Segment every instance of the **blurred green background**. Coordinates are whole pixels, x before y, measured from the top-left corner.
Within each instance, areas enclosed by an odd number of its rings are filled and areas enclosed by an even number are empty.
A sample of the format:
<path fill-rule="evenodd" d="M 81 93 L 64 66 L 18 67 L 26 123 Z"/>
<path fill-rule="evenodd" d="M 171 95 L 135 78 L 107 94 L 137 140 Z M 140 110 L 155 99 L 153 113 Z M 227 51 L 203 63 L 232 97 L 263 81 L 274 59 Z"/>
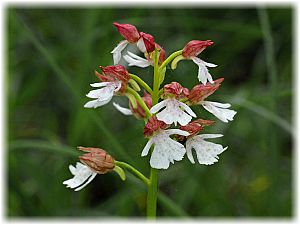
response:
<path fill-rule="evenodd" d="M 86 8 L 62 8 L 6 6 L 7 37 L 7 70 L 6 83 L 7 125 L 7 161 L 6 216 L 11 217 L 60 217 L 64 216 L 135 217 L 145 217 L 146 201 L 146 190 L 141 182 L 129 174 L 125 183 L 114 172 L 98 177 L 82 191 L 76 192 L 65 187 L 61 182 L 72 177 L 67 166 L 75 163 L 79 154 L 75 147 L 79 145 L 105 148 L 116 159 L 130 163 L 148 175 L 149 169 L 149 157 L 139 157 L 146 141 L 143 137 L 143 122 L 123 115 L 114 109 L 111 103 L 103 107 L 95 109 L 84 109 L 83 104 L 88 100 L 85 96 L 90 89 L 89 84 L 97 81 L 93 71 L 100 65 L 105 66 L 113 64 L 110 52 L 122 38 L 111 23 L 132 23 L 141 31 L 152 34 L 168 54 L 180 49 L 189 41 L 195 39 L 212 39 L 216 44 L 203 52 L 200 57 L 219 66 L 210 70 L 214 78 L 225 77 L 221 88 L 207 99 L 213 101 L 230 102 L 234 110 L 238 111 L 234 121 L 228 124 L 219 121 L 200 107 L 192 107 L 201 118 L 217 120 L 216 124 L 203 131 L 209 133 L 223 133 L 225 137 L 214 141 L 230 148 L 220 156 L 219 162 L 213 166 L 193 165 L 185 157 L 183 161 L 177 162 L 168 169 L 160 172 L 159 179 L 160 192 L 158 204 L 158 215 L 165 217 L 291 217 L 293 213 L 293 179 L 292 102 L 293 88 L 292 83 L 293 61 L 292 57 L 293 41 L 293 9 L 289 6 L 277 8 L 214 8 L 198 6 L 192 7 L 165 8 L 129 7 L 118 8 L 101 6 Z M 167 70 L 166 83 L 175 80 L 189 88 L 197 84 L 197 66 L 190 61 L 179 62 L 176 71 Z M 152 68 L 144 69 L 134 67 L 129 69 L 151 83 Z M 126 98 L 115 97 L 114 101 L 126 106 Z"/>

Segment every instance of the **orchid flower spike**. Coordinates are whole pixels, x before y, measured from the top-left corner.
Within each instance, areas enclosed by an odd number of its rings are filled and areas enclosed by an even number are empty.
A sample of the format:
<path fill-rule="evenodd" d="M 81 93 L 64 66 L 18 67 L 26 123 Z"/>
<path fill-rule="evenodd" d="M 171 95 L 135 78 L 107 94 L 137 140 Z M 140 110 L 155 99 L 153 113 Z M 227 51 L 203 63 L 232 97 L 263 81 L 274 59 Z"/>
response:
<path fill-rule="evenodd" d="M 221 83 L 224 79 L 225 78 L 221 78 L 219 79 L 214 81 L 214 84 L 207 84 L 205 85 L 201 84 L 194 86 L 190 92 L 189 99 L 190 106 L 191 105 L 201 105 L 208 111 L 214 115 L 219 119 L 224 122 L 232 121 L 236 113 L 236 111 L 228 109 L 231 105 L 228 103 L 223 103 L 208 101 L 203 100 L 212 94 L 220 87 Z"/>
<path fill-rule="evenodd" d="M 165 130 L 168 126 L 167 124 L 158 120 L 155 116 L 150 118 L 144 128 L 144 136 L 150 138 L 143 150 L 141 155 L 146 156 L 149 152 L 152 145 L 155 145 L 150 159 L 150 167 L 158 169 L 168 169 L 170 162 L 174 164 L 174 161 L 178 161 L 182 160 L 184 155 L 186 151 L 183 145 L 176 141 L 170 138 L 170 135 L 180 135 L 187 136 L 190 134 L 186 131 L 184 131 L 177 129 L 171 129 Z"/>
<path fill-rule="evenodd" d="M 104 105 L 111 101 L 111 100 L 115 94 L 123 94 L 126 90 L 128 82 L 130 78 L 130 77 L 127 70 L 126 70 L 124 66 L 121 65 L 117 65 L 115 66 L 99 67 L 103 70 L 103 74 L 101 74 L 96 71 L 95 72 L 96 76 L 103 82 L 90 84 L 92 87 L 101 88 L 99 89 L 93 90 L 89 92 L 86 96 L 90 98 L 95 99 L 88 102 L 83 106 L 86 108 L 96 108 Z"/>
<path fill-rule="evenodd" d="M 180 84 L 176 82 L 172 82 L 172 83 L 165 85 L 163 90 L 164 90 L 163 96 L 164 100 L 153 106 L 150 111 L 152 114 L 157 113 L 156 115 L 157 119 L 166 123 L 166 124 L 170 124 L 174 123 L 176 126 L 178 122 L 181 125 L 186 125 L 191 121 L 192 117 L 196 117 L 196 115 L 191 109 L 189 106 L 179 100 L 187 98 L 189 94 L 189 90 L 187 88 L 183 88 Z"/>
<path fill-rule="evenodd" d="M 193 40 L 189 42 L 188 42 L 184 48 L 183 49 L 182 55 L 179 56 L 174 59 L 171 66 L 173 70 L 174 69 L 176 68 L 177 64 L 180 60 L 187 59 L 192 60 L 197 66 L 198 64 L 198 77 L 199 81 L 205 85 L 209 80 L 210 84 L 214 82 L 211 75 L 208 70 L 207 67 L 216 67 L 217 65 L 203 61 L 203 60 L 197 57 L 201 52 L 209 46 L 213 44 L 214 43 L 210 40 L 203 41 L 199 40 Z"/>
<path fill-rule="evenodd" d="M 120 24 L 115 22 L 114 25 L 118 30 L 118 32 L 126 39 L 122 41 L 121 41 L 112 51 L 114 63 L 115 65 L 119 63 L 121 59 L 122 53 L 122 52 L 126 47 L 129 44 L 136 44 L 136 45 L 139 49 L 141 51 L 144 53 L 146 52 L 150 53 L 150 52 L 154 51 L 155 46 L 154 41 L 154 39 L 152 35 L 141 32 L 138 32 L 137 28 L 134 26 L 130 24 Z"/>
<path fill-rule="evenodd" d="M 94 179 L 97 174 L 104 174 L 109 172 L 113 170 L 115 166 L 114 159 L 105 151 L 99 148 L 92 148 L 78 147 L 78 149 L 87 153 L 79 157 L 81 163 L 77 162 L 75 167 L 71 165 L 69 167 L 70 171 L 74 177 L 63 182 L 67 187 L 74 189 L 78 191 L 82 189 L 86 186 Z"/>

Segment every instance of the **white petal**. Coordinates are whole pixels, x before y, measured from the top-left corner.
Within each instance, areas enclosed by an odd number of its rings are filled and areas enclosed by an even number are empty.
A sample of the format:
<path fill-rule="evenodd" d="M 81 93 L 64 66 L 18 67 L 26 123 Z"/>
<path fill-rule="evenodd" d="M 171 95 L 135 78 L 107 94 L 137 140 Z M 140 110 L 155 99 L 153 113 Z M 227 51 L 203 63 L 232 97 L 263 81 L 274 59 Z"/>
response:
<path fill-rule="evenodd" d="M 94 172 L 86 182 L 86 183 L 79 187 L 74 190 L 74 191 L 78 191 L 82 189 L 86 186 L 94 179 L 97 174 L 97 173 Z"/>
<path fill-rule="evenodd" d="M 97 82 L 99 83 L 94 83 L 90 84 L 90 86 L 95 87 L 104 87 L 111 83 L 112 82 L 99 82 L 101 83 Z"/>
<path fill-rule="evenodd" d="M 115 47 L 111 53 L 113 54 L 113 57 L 114 65 L 118 64 L 121 58 L 121 53 L 125 48 L 128 44 L 129 42 L 126 40 L 121 41 L 116 47 Z"/>
<path fill-rule="evenodd" d="M 145 53 L 146 51 L 146 47 L 142 38 L 140 38 L 137 43 L 137 46 L 141 52 Z"/>
<path fill-rule="evenodd" d="M 193 112 L 189 106 L 184 103 L 180 102 L 179 101 L 180 106 L 189 114 L 193 117 L 197 117 L 195 113 Z"/>
<path fill-rule="evenodd" d="M 198 160 L 200 164 L 209 165 L 211 165 L 218 161 L 218 155 L 220 154 L 227 149 L 227 147 L 225 148 L 224 149 L 222 145 L 209 142 L 206 141 L 199 135 L 188 139 L 186 142 L 187 155 L 189 159 L 193 164 L 195 162 L 194 161 L 191 150 L 195 149 L 197 157 Z"/>
<path fill-rule="evenodd" d="M 152 137 L 147 143 L 146 145 L 142 151 L 141 156 L 146 156 L 148 153 L 153 143 Z"/>
<path fill-rule="evenodd" d="M 112 98 L 114 94 L 114 92 L 117 92 L 121 87 L 121 83 L 120 81 L 116 81 L 114 82 L 106 82 L 106 86 L 100 89 L 93 90 L 89 92 L 86 96 L 90 98 L 97 98 L 97 100 L 93 100 L 88 102 L 83 106 L 86 108 L 94 108 L 107 104 Z"/>
<path fill-rule="evenodd" d="M 169 130 L 165 130 L 165 134 L 166 132 L 169 136 L 172 135 L 176 134 L 184 136 L 189 136 L 190 135 L 189 132 L 178 129 L 167 129 Z"/>
<path fill-rule="evenodd" d="M 231 104 L 227 103 L 222 103 L 209 101 L 205 101 L 208 102 L 213 105 L 219 108 L 227 108 L 231 107 Z"/>
<path fill-rule="evenodd" d="M 169 110 L 167 110 L 167 108 L 163 110 L 156 115 L 157 119 L 166 123 L 167 124 L 172 124 L 174 121 L 174 123 L 176 126 L 178 121 L 177 119 L 177 115 L 176 115 L 172 113 L 170 114 Z"/>
<path fill-rule="evenodd" d="M 217 65 L 215 64 L 206 62 L 202 60 L 205 65 L 205 66 L 210 67 L 217 67 Z"/>
<path fill-rule="evenodd" d="M 93 101 L 88 101 L 84 106 L 84 108 L 96 108 L 97 106 L 98 101 L 96 100 L 91 100 Z"/>
<path fill-rule="evenodd" d="M 104 100 L 110 98 L 112 95 L 113 97 L 114 92 L 116 88 L 114 85 L 108 85 L 104 87 L 103 88 L 90 91 L 86 96 L 90 98 L 101 98 L 99 99 Z"/>
<path fill-rule="evenodd" d="M 123 107 L 118 104 L 114 102 L 113 103 L 114 107 L 123 114 L 126 115 L 133 115 L 133 114 L 129 108 L 127 108 Z"/>
<path fill-rule="evenodd" d="M 177 125 L 177 122 L 181 125 L 185 126 L 186 125 L 190 122 L 192 118 L 189 114 L 184 111 L 188 106 L 187 106 L 182 109 L 183 107 L 182 107 L 184 103 L 182 103 L 175 99 L 167 99 L 163 101 L 163 103 L 155 108 L 155 105 L 153 108 L 152 113 L 156 112 L 165 106 L 167 107 L 164 109 L 156 115 L 157 119 L 166 123 L 166 124 L 170 124 L 175 123 L 173 124 Z M 189 112 L 191 111 L 190 109 Z"/>
<path fill-rule="evenodd" d="M 106 100 L 101 101 L 97 100 L 93 100 L 88 102 L 84 105 L 84 108 L 96 108 L 104 105 L 108 103 L 109 101 L 110 103 L 111 98 Z"/>
<path fill-rule="evenodd" d="M 151 113 L 156 113 L 166 106 L 166 105 L 168 101 L 166 100 L 164 100 L 160 102 L 153 106 L 150 110 Z"/>
<path fill-rule="evenodd" d="M 147 60 L 129 51 L 127 51 L 127 54 L 132 58 L 138 60 L 146 60 L 148 62 Z"/>
<path fill-rule="evenodd" d="M 69 165 L 69 169 L 72 175 L 75 175 L 76 171 L 76 169 L 73 165 Z"/>
<path fill-rule="evenodd" d="M 223 137 L 223 134 L 200 134 L 202 135 L 197 135 L 199 136 L 203 139 L 217 138 L 222 137 Z"/>
<path fill-rule="evenodd" d="M 155 134 L 152 138 L 153 141 L 155 146 L 150 159 L 150 164 L 152 168 L 161 169 L 167 169 L 169 166 L 170 162 L 174 164 L 174 160 L 178 161 L 182 159 L 185 153 L 185 149 L 184 146 L 176 141 L 172 140 L 168 135 L 168 133 L 163 130 Z"/>
<path fill-rule="evenodd" d="M 129 64 L 127 65 L 131 66 L 135 66 L 143 68 L 147 67 L 151 65 L 151 62 L 130 52 L 128 50 L 128 55 L 123 56 L 123 57 Z"/>
<path fill-rule="evenodd" d="M 154 150 L 152 153 L 150 160 L 150 165 L 152 168 L 161 169 L 167 169 L 169 166 L 170 162 L 168 158 L 168 155 L 166 155 L 166 151 L 165 153 L 162 149 L 163 146 L 157 145 L 155 145 Z"/>
<path fill-rule="evenodd" d="M 207 64 L 211 65 L 210 64 L 205 62 L 202 60 L 196 57 L 192 57 L 193 62 L 197 64 L 198 66 L 198 77 L 199 81 L 205 85 L 207 83 L 207 79 L 210 83 L 214 83 L 214 82 L 211 75 L 210 74 L 206 66 L 206 64 Z M 214 65 L 213 63 L 212 65 Z"/>
<path fill-rule="evenodd" d="M 208 111 L 214 115 L 222 121 L 227 123 L 228 121 L 232 121 L 233 119 L 233 118 L 237 112 L 236 111 L 224 108 L 218 108 L 216 102 L 212 103 L 208 101 L 203 101 L 202 104 L 203 107 Z M 223 104 L 223 106 L 227 107 L 229 105 Z M 220 102 L 219 104 L 221 104 Z"/>
<path fill-rule="evenodd" d="M 90 168 L 86 166 L 81 163 L 77 162 L 76 167 L 70 166 L 69 167 L 70 170 L 74 177 L 63 182 L 67 187 L 74 188 L 78 187 L 83 184 L 84 184 L 87 179 L 90 178 L 88 181 L 89 184 L 92 175 L 93 178 L 95 176 L 95 172 L 93 172 Z M 85 184 L 84 186 L 86 186 Z"/>
<path fill-rule="evenodd" d="M 187 156 L 191 163 L 194 164 L 195 164 L 195 163 L 192 153 L 192 146 L 189 142 L 188 140 L 190 139 L 187 140 L 185 146 L 186 144 L 186 150 Z"/>

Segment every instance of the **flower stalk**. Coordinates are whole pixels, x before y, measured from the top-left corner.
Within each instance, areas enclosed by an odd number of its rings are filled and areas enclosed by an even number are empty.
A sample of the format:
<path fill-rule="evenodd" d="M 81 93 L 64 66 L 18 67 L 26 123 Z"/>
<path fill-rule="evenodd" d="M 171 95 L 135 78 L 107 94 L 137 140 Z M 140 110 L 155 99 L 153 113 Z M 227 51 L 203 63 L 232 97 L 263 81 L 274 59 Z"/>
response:
<path fill-rule="evenodd" d="M 169 64 L 173 59 L 182 54 L 182 50 L 179 50 L 173 53 L 163 62 L 159 68 L 159 70 L 161 70 Z"/>
<path fill-rule="evenodd" d="M 116 165 L 122 168 L 127 170 L 133 174 L 135 176 L 145 183 L 147 185 L 149 185 L 149 179 L 145 177 L 142 173 L 132 166 L 131 165 L 124 162 L 119 161 L 115 161 L 115 165 Z"/>
<path fill-rule="evenodd" d="M 154 168 L 151 168 L 150 173 L 150 182 L 148 187 L 147 206 L 147 218 L 151 219 L 155 219 L 156 217 L 157 200 L 158 184 L 158 170 Z M 157 104 L 159 99 L 159 77 L 160 75 L 158 65 L 159 53 L 157 49 L 155 49 L 154 62 L 154 78 L 153 85 L 152 102 L 153 106 Z"/>
<path fill-rule="evenodd" d="M 129 74 L 131 78 L 132 79 L 134 80 L 139 84 L 150 94 L 152 94 L 152 90 L 148 85 L 147 83 L 146 83 L 140 78 L 136 75 L 134 74 Z"/>

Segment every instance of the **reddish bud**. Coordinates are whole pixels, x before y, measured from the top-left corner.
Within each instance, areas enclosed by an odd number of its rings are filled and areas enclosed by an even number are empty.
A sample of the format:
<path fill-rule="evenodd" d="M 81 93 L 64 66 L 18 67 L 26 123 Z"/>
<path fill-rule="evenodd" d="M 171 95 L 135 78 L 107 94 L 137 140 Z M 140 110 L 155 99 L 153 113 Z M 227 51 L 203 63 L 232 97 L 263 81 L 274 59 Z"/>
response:
<path fill-rule="evenodd" d="M 225 78 L 222 78 L 215 80 L 213 84 L 209 83 L 205 84 L 207 85 L 201 84 L 199 84 L 193 87 L 188 98 L 191 103 L 192 104 L 196 104 L 202 101 L 206 98 L 212 94 L 220 87 L 221 83 L 224 79 Z"/>
<path fill-rule="evenodd" d="M 159 55 L 158 64 L 161 65 L 163 63 L 166 58 L 166 53 L 165 51 L 159 44 L 155 43 L 155 48 L 158 49 L 159 53 Z M 145 54 L 145 56 L 147 59 L 148 60 L 152 62 L 153 64 L 154 62 L 155 53 L 153 50 L 151 53 Z"/>
<path fill-rule="evenodd" d="M 138 31 L 136 27 L 130 24 L 121 24 L 114 22 L 113 24 L 115 25 L 118 30 L 119 33 L 130 43 L 135 43 L 139 40 L 140 36 Z"/>
<path fill-rule="evenodd" d="M 125 92 L 128 82 L 130 79 L 130 77 L 128 72 L 124 66 L 120 65 L 113 65 L 115 66 L 110 66 L 104 67 L 100 66 L 98 67 L 102 69 L 103 74 L 98 73 L 100 72 L 95 71 L 96 76 L 102 81 L 105 82 L 112 82 L 118 80 L 122 82 L 122 86 L 121 87 L 120 92 Z"/>
<path fill-rule="evenodd" d="M 189 137 L 197 135 L 203 128 L 204 126 L 208 126 L 214 124 L 215 122 L 216 121 L 208 120 L 198 119 L 191 122 L 185 126 L 180 126 L 180 130 L 186 131 L 190 133 Z M 181 141 L 183 141 L 186 137 L 179 135 L 176 137 Z"/>
<path fill-rule="evenodd" d="M 104 174 L 112 170 L 115 166 L 114 159 L 105 151 L 99 148 L 83 147 L 79 146 L 78 149 L 87 153 L 81 156 L 79 156 L 80 161 L 94 171 L 99 174 Z"/>
<path fill-rule="evenodd" d="M 186 58 L 188 58 L 199 55 L 205 48 L 215 43 L 210 40 L 203 41 L 199 40 L 193 40 L 189 42 L 188 42 L 184 48 L 183 49 L 182 55 Z"/>
<path fill-rule="evenodd" d="M 189 91 L 188 89 L 183 87 L 177 82 L 173 82 L 169 84 L 164 85 L 163 91 L 164 89 L 163 98 L 174 97 L 177 99 L 180 99 L 185 98 L 189 96 Z"/>
<path fill-rule="evenodd" d="M 169 126 L 167 124 L 162 121 L 160 121 L 154 116 L 152 117 L 151 117 L 145 125 L 144 128 L 144 136 L 147 137 L 151 136 L 153 133 L 161 129 L 165 129 Z"/>
<path fill-rule="evenodd" d="M 138 108 L 134 109 L 130 101 L 129 107 L 130 105 L 130 108 L 134 115 L 138 118 L 146 118 L 146 114 L 145 112 L 138 102 L 139 101 L 136 101 L 137 105 L 137 107 Z M 150 94 L 145 91 L 144 92 L 144 96 L 142 98 L 145 103 L 150 110 L 152 106 L 152 98 Z"/>
<path fill-rule="evenodd" d="M 146 51 L 149 53 L 154 51 L 155 50 L 155 46 L 154 37 L 152 35 L 142 32 L 140 32 L 140 35 L 143 41 L 146 48 Z"/>

